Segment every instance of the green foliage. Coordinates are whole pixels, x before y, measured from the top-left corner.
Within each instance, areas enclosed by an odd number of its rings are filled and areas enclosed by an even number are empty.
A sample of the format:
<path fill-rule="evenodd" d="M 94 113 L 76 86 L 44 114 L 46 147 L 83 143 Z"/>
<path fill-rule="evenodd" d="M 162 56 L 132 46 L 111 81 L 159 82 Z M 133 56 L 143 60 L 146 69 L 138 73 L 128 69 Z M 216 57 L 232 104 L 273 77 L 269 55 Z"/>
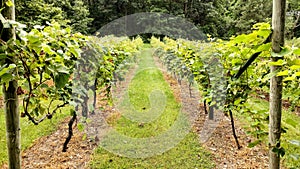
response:
<path fill-rule="evenodd" d="M 26 117 L 36 126 L 46 119 L 52 119 L 57 112 L 65 111 L 67 105 L 72 116 L 77 111 L 73 110 L 81 103 L 72 99 L 77 95 L 79 101 L 81 96 L 86 96 L 88 92 L 87 90 L 89 86 L 78 84 L 76 82 L 94 81 L 98 79 L 97 87 L 107 87 L 109 92 L 114 80 L 113 77 L 115 71 L 121 71 L 131 66 L 124 61 L 132 62 L 136 60 L 136 54 L 143 45 L 143 41 L 138 37 L 132 40 L 124 37 L 120 38 L 111 37 L 101 38 L 84 36 L 80 33 L 73 33 L 70 27 L 63 28 L 56 22 L 49 23 L 49 26 L 35 26 L 29 33 L 21 29 L 25 26 L 16 22 L 12 22 L 1 17 L 1 21 L 9 26 L 14 25 L 17 31 L 18 39 L 10 39 L 7 43 L 1 40 L 0 53 L 0 84 L 4 84 L 13 79 L 18 81 L 19 86 L 17 93 L 22 101 L 20 117 Z M 93 72 L 97 74 L 93 76 L 83 76 L 78 79 L 76 72 L 80 70 L 80 61 L 98 61 L 92 63 Z M 83 48 L 87 52 L 92 49 L 94 54 L 85 53 L 87 56 L 82 55 Z M 10 59 L 14 57 L 13 61 L 10 65 L 5 64 L 7 59 Z M 33 134 L 34 138 L 41 136 Z M 96 89 L 94 88 L 94 94 L 96 94 Z M 89 110 L 94 111 L 94 107 Z M 49 120 L 45 124 L 49 125 Z M 42 127 L 36 129 L 43 129 L 43 124 Z M 33 141 L 29 139 L 30 144 Z"/>
<path fill-rule="evenodd" d="M 48 4 L 52 4 L 56 7 L 58 7 L 62 9 L 64 13 L 64 19 L 68 21 L 68 25 L 76 32 L 80 32 L 86 34 L 90 32 L 90 28 L 89 27 L 91 23 L 94 20 L 91 18 L 89 18 L 90 13 L 88 8 L 85 4 L 83 0 L 43 0 Z"/>
<path fill-rule="evenodd" d="M 227 36 L 228 27 L 225 13 L 227 12 L 226 10 L 228 3 L 224 0 L 216 0 L 212 1 L 208 0 L 205 0 L 201 1 L 188 1 L 187 4 L 187 8 L 184 16 L 189 20 L 191 20 L 199 29 L 205 33 L 207 33 L 217 37 L 223 37 Z"/>
<path fill-rule="evenodd" d="M 199 1 L 188 1 L 182 0 L 172 1 L 150 0 L 145 1 L 137 0 L 132 1 L 124 0 L 113 0 L 109 1 L 105 0 L 97 0 L 95 1 L 89 1 L 88 4 L 90 12 L 90 17 L 94 18 L 92 32 L 94 32 L 106 24 L 114 20 L 123 16 L 141 12 L 156 12 L 165 13 L 185 18 L 190 21 L 194 23 L 195 25 L 206 33 L 222 36 L 226 33 L 226 24 L 223 19 L 224 5 L 223 0 L 209 1 L 211 0 Z M 165 21 L 159 20 L 160 23 Z M 144 18 L 139 18 L 142 20 Z"/>
<path fill-rule="evenodd" d="M 232 2 L 232 1 L 228 2 L 229 5 L 230 3 L 227 13 L 228 17 L 229 16 L 230 31 L 233 32 L 241 34 L 242 33 L 251 33 L 251 29 L 252 25 L 256 24 L 256 23 L 269 21 L 271 17 L 272 11 L 272 1 L 268 0 L 259 0 L 249 1 L 237 0 Z"/>
<path fill-rule="evenodd" d="M 290 108 L 293 109 L 299 104 L 299 86 L 300 82 L 299 73 L 299 49 L 294 41 L 294 45 L 284 47 L 277 57 L 286 56 L 282 59 L 275 63 L 269 62 L 269 57 L 272 55 L 270 43 L 264 43 L 271 32 L 269 24 L 264 23 L 254 24 L 252 33 L 248 34 L 242 34 L 238 36 L 230 38 L 230 41 L 217 40 L 216 42 L 205 43 L 201 42 L 193 42 L 180 39 L 175 41 L 165 37 L 163 42 L 155 38 L 150 39 L 152 46 L 157 47 L 160 55 L 159 56 L 170 72 L 174 74 L 178 78 L 184 71 L 183 66 L 187 66 L 189 71 L 193 74 L 194 80 L 199 84 L 199 89 L 205 101 L 211 106 L 220 106 L 219 108 L 225 110 L 225 112 L 234 111 L 249 117 L 251 122 L 248 132 L 257 139 L 250 143 L 249 146 L 252 147 L 258 144 L 264 140 L 268 133 L 268 127 L 264 124 L 268 122 L 268 109 L 253 109 L 253 105 L 249 105 L 248 100 L 249 96 L 265 97 L 258 94 L 267 92 L 269 87 L 269 79 L 273 76 L 284 76 L 284 87 L 283 98 L 291 104 Z M 210 74 L 209 68 L 211 65 L 211 58 L 217 58 L 222 68 L 218 73 L 223 77 L 226 82 L 226 88 L 216 88 L 212 86 L 211 79 L 219 76 Z M 252 57 L 256 52 L 260 52 L 259 56 L 238 79 L 234 77 L 250 57 Z M 282 70 L 271 75 L 269 69 L 270 64 L 283 66 Z M 215 98 L 222 97 L 219 93 L 226 92 L 226 101 L 220 103 Z M 279 154 L 283 155 L 284 149 L 276 150 Z M 189 80 L 190 73 L 183 77 Z M 213 39 L 209 36 L 208 41 Z M 290 120 L 286 121 L 293 124 Z M 287 130 L 283 127 L 283 131 Z"/>
<path fill-rule="evenodd" d="M 0 52 L 1 59 L 0 76 L 0 80 L 1 84 L 6 83 L 12 79 L 19 80 L 19 86 L 18 93 L 23 101 L 23 108 L 21 111 L 22 116 L 27 116 L 34 124 L 38 124 L 46 118 L 51 118 L 61 108 L 69 104 L 77 106 L 76 101 L 73 101 L 72 95 L 83 96 L 90 87 L 85 84 L 77 84 L 74 82 L 94 82 L 96 78 L 98 87 L 106 86 L 108 93 L 113 80 L 113 73 L 120 67 L 129 67 L 121 64 L 125 59 L 134 60 L 135 54 L 144 42 L 139 38 L 132 40 L 125 38 L 116 38 L 108 37 L 100 39 L 95 37 L 90 38 L 78 33 L 73 34 L 70 27 L 62 28 L 56 21 L 48 26 L 37 26 L 28 33 L 23 30 L 19 27 L 17 27 L 19 39 L 1 43 Z M 78 65 L 80 62 L 91 63 L 89 69 L 94 68 L 93 71 L 96 75 L 87 74 L 87 76 L 78 77 L 76 73 L 82 71 Z M 9 55 L 16 57 L 15 62 L 9 65 L 4 64 Z M 81 53 L 84 46 L 87 53 L 90 49 L 95 52 L 91 55 L 81 57 Z M 53 103 L 60 100 L 60 104 L 53 108 Z M 71 78 L 80 78 L 81 81 L 74 80 Z M 83 71 L 91 71 L 87 69 Z"/>
<path fill-rule="evenodd" d="M 68 22 L 67 21 L 64 15 L 64 11 L 60 8 L 52 4 L 48 4 L 43 0 L 19 0 L 15 2 L 16 8 L 16 20 L 27 25 L 27 31 L 31 30 L 35 25 L 45 25 L 48 23 L 50 23 L 55 20 L 57 22 L 64 26 L 66 26 Z"/>
<path fill-rule="evenodd" d="M 44 25 L 48 22 L 56 21 L 63 25 L 69 25 L 76 31 L 83 33 L 93 33 L 108 23 L 123 16 L 141 12 L 157 12 L 166 13 L 184 18 L 193 23 L 202 31 L 209 34 L 226 39 L 233 35 L 245 33 L 250 33 L 251 25 L 260 22 L 266 22 L 270 21 L 272 6 L 272 1 L 266 0 L 243 1 L 241 0 L 232 1 L 226 0 L 213 0 L 215 1 L 205 0 L 198 1 L 190 0 L 187 1 L 183 0 L 172 1 L 150 0 L 145 1 L 137 0 L 130 1 L 126 0 L 97 0 L 91 1 L 77 0 L 73 1 L 69 0 L 22 0 L 16 2 L 17 15 L 17 20 L 29 26 L 29 30 L 35 25 Z M 299 35 L 299 17 L 298 19 L 299 3 L 295 0 L 288 1 L 288 9 L 287 26 L 288 30 L 287 37 L 291 38 Z"/>
<path fill-rule="evenodd" d="M 93 20 L 87 16 L 89 16 L 89 12 L 82 0 L 69 1 L 69 0 L 65 1 L 65 0 L 58 1 L 46 0 L 21 0 L 16 2 L 16 20 L 27 25 L 28 29 L 26 30 L 30 30 L 36 25 L 46 25 L 51 22 L 55 21 L 59 23 L 63 26 L 67 26 L 67 25 L 71 26 L 74 31 L 78 32 L 85 33 L 85 34 L 89 32 L 89 25 Z"/>
<path fill-rule="evenodd" d="M 22 116 L 26 115 L 35 124 L 37 124 L 45 119 L 45 117 L 50 118 L 62 107 L 68 104 L 71 98 L 72 90 L 72 82 L 69 78 L 73 73 L 75 67 L 76 61 L 80 56 L 80 48 L 85 45 L 87 38 L 79 33 L 71 34 L 71 28 L 62 29 L 58 23 L 54 22 L 49 26 L 45 27 L 37 27 L 33 29 L 28 33 L 19 28 L 18 31 L 19 38 L 15 41 L 11 40 L 6 43 L 3 42 L 1 47 L 2 51 L 1 52 L 2 56 L 14 56 L 16 60 L 13 64 L 7 65 L 4 64 L 6 57 L 3 57 L 0 61 L 2 66 L 1 71 L 1 84 L 6 83 L 12 79 L 18 80 L 20 86 L 17 93 L 22 96 L 23 103 Z M 56 101 L 61 101 L 54 109 L 51 105 Z M 34 118 L 40 116 L 44 116 L 39 121 Z"/>
<path fill-rule="evenodd" d="M 300 2 L 296 0 L 288 0 L 287 3 L 287 9 L 286 26 L 286 36 L 291 39 L 292 38 L 296 37 L 300 37 Z"/>
<path fill-rule="evenodd" d="M 285 148 L 285 157 L 284 155 L 283 160 L 285 167 L 290 168 L 299 168 L 299 162 L 297 158 L 300 154 L 300 148 L 297 144 L 300 139 L 300 133 L 299 129 L 300 125 L 300 117 L 295 114 L 289 110 L 283 108 L 282 119 L 282 130 L 285 130 L 285 132 L 282 132 L 281 143 L 281 147 Z M 268 123 L 269 102 L 263 99 L 261 99 L 250 97 L 245 104 L 247 108 L 252 110 L 252 112 L 255 112 L 255 116 L 257 116 L 257 119 L 264 119 L 260 121 L 260 128 L 264 133 L 268 132 L 268 128 L 269 122 Z M 255 128 L 250 127 L 254 122 L 251 114 L 237 112 L 235 111 L 234 113 L 237 117 L 243 126 L 247 133 L 253 136 L 257 136 L 255 135 L 259 131 Z M 267 147 L 268 145 L 268 139 L 267 134 L 260 134 L 257 140 L 253 140 L 253 142 L 249 144 L 249 146 L 261 143 Z"/>
<path fill-rule="evenodd" d="M 78 62 L 76 72 L 74 76 L 76 80 L 74 83 L 75 88 L 73 92 L 78 98 L 82 98 L 74 101 L 80 103 L 85 107 L 91 111 L 95 109 L 96 100 L 94 100 L 94 104 L 91 106 L 87 105 L 88 97 L 93 97 L 88 93 L 93 93 L 93 95 L 96 95 L 97 89 L 101 89 L 105 88 L 106 92 L 107 98 L 111 97 L 110 93 L 112 85 L 118 80 L 121 81 L 123 80 L 126 72 L 131 66 L 132 63 L 136 62 L 136 56 L 143 45 L 142 39 L 138 37 L 132 40 L 126 37 L 118 37 L 108 36 L 103 38 L 91 37 L 87 45 L 82 57 Z M 82 113 L 87 118 L 87 110 L 83 110 Z"/>

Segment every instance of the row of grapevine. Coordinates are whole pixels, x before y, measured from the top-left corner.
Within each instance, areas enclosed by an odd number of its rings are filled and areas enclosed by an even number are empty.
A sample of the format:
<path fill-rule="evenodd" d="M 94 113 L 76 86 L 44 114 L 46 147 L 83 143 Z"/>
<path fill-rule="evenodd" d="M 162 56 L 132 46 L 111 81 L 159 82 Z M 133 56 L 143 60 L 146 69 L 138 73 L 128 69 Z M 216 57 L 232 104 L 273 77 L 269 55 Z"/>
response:
<path fill-rule="evenodd" d="M 167 37 L 162 40 L 152 37 L 151 41 L 151 45 L 157 49 L 157 54 L 170 72 L 180 81 L 184 78 L 191 83 L 194 81 L 197 82 L 204 103 L 208 103 L 210 108 L 209 116 L 213 119 L 213 108 L 221 109 L 233 119 L 232 111 L 246 114 L 251 118 L 253 122 L 249 132 L 258 139 L 248 145 L 253 146 L 261 142 L 268 133 L 268 128 L 264 124 L 268 119 L 268 110 L 257 111 L 246 101 L 252 97 L 265 97 L 269 91 L 269 81 L 272 76 L 284 76 L 283 85 L 283 99 L 290 104 L 290 109 L 293 110 L 300 105 L 300 57 L 299 39 L 292 40 L 277 57 L 285 56 L 276 62 L 270 62 L 270 56 L 276 56 L 271 51 L 271 42 L 270 44 L 271 30 L 270 25 L 265 23 L 260 23 L 253 26 L 253 32 L 249 34 L 244 34 L 231 38 L 229 41 L 215 40 L 208 35 L 208 41 L 204 42 L 198 42 L 179 39 L 175 41 Z M 282 65 L 283 69 L 275 74 L 271 74 L 269 69 L 270 65 Z M 284 149 L 277 151 L 283 155 Z M 226 101 L 217 100 L 221 98 Z M 226 96 L 220 95 L 225 94 Z"/>
<path fill-rule="evenodd" d="M 82 113 L 84 117 L 87 117 L 87 112 L 91 112 L 93 113 L 96 106 L 96 101 L 97 89 L 102 88 L 106 89 L 107 98 L 110 98 L 110 93 L 112 85 L 116 85 L 116 81 L 121 81 L 123 80 L 127 70 L 131 67 L 132 63 L 137 62 L 137 55 L 143 44 L 142 38 L 138 38 L 131 40 L 126 37 L 121 37 L 119 38 L 111 36 L 107 36 L 102 38 L 92 37 L 88 44 L 86 49 L 83 53 L 83 57 L 79 60 L 76 75 L 76 83 L 77 87 L 74 88 L 73 93 L 79 94 L 75 98 L 79 99 L 75 105 L 80 102 L 83 107 Z M 94 93 L 92 95 L 94 96 L 93 105 L 89 105 L 88 102 L 89 97 L 88 95 L 89 91 Z M 83 96 L 84 99 L 81 101 L 79 95 Z"/>
<path fill-rule="evenodd" d="M 99 38 L 95 36 L 90 37 L 77 33 L 72 33 L 71 28 L 62 28 L 59 24 L 54 22 L 46 26 L 37 26 L 29 32 L 22 30 L 25 26 L 16 22 L 14 25 L 17 31 L 17 40 L 12 39 L 7 42 L 1 41 L 0 52 L 0 74 L 1 84 L 7 83 L 13 79 L 18 81 L 18 89 L 17 93 L 22 103 L 20 109 L 21 117 L 26 117 L 36 125 L 46 119 L 51 119 L 55 113 L 62 110 L 63 107 L 69 107 L 71 115 L 73 115 L 72 121 L 74 122 L 78 105 L 82 105 L 82 111 L 84 116 L 89 111 L 94 111 L 87 109 L 86 96 L 92 86 L 96 97 L 96 89 L 106 87 L 108 92 L 113 82 L 114 72 L 119 68 L 131 66 L 128 63 L 135 60 L 135 55 L 143 44 L 142 38 L 131 39 L 122 37 L 107 37 Z M 12 57 L 16 59 L 10 64 L 5 64 Z M 66 150 L 66 144 L 63 150 Z M 91 86 L 90 82 L 94 82 Z M 72 124 L 69 129 L 72 129 Z"/>

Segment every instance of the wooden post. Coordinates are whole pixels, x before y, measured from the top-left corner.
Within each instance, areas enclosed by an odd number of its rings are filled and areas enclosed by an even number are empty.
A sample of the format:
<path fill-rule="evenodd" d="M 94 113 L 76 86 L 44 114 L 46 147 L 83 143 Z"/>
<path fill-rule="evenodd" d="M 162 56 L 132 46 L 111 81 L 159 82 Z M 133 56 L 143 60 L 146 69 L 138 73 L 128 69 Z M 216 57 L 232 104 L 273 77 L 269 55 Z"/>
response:
<path fill-rule="evenodd" d="M 9 169 L 21 169 L 21 158 L 20 153 L 21 149 L 20 144 L 20 122 L 19 124 L 20 117 L 18 107 L 18 98 L 17 93 L 18 83 L 16 80 L 12 80 L 6 84 L 3 84 L 4 104 L 5 106 L 6 124 L 7 150 L 8 150 L 8 163 Z M 2 14 L 6 20 L 15 20 L 15 9 L 14 5 L 12 6 L 8 7 L 6 3 L 10 1 L 7 0 L 3 0 L 1 6 L 3 8 Z M 2 28 L 3 32 L 1 36 L 1 40 L 7 41 L 10 39 L 15 38 L 15 31 L 13 27 L 7 28 Z M 14 57 L 10 57 L 6 60 L 6 64 L 12 64 L 16 61 Z M 14 0 L 10 0 L 13 3 L 14 4 Z"/>
<path fill-rule="evenodd" d="M 272 151 L 274 148 L 279 150 L 280 146 L 281 126 L 282 102 L 282 76 L 276 76 L 276 75 L 271 78 L 270 85 L 270 103 L 269 138 L 269 145 L 270 143 L 269 152 L 269 169 L 280 169 L 280 155 Z M 286 0 L 273 0 L 273 4 L 272 27 L 273 31 L 272 40 L 272 49 L 274 53 L 279 53 L 284 45 L 284 36 L 285 20 Z M 281 66 L 276 66 L 272 65 L 271 68 L 271 74 L 279 70 L 280 70 Z M 279 59 L 283 59 L 283 55 L 282 57 L 271 57 L 271 61 L 274 62 L 278 61 Z"/>

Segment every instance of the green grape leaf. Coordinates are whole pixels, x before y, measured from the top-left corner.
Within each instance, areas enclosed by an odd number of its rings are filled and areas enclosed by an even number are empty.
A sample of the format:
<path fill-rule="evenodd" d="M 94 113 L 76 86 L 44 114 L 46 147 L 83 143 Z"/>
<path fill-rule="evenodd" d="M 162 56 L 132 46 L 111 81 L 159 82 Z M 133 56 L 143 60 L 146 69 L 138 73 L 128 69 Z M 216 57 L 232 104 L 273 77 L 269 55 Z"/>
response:
<path fill-rule="evenodd" d="M 70 75 L 68 74 L 62 73 L 58 73 L 58 75 L 56 75 L 54 79 L 55 85 L 57 88 L 63 88 L 67 83 L 70 77 Z"/>
<path fill-rule="evenodd" d="M 293 51 L 288 48 L 284 48 L 278 53 L 276 53 L 272 51 L 271 54 L 272 57 L 281 57 L 289 54 L 293 52 Z"/>
<path fill-rule="evenodd" d="M 282 158 L 285 154 L 285 149 L 283 147 L 277 148 L 278 147 L 273 147 L 272 151 L 278 155 L 280 155 Z"/>
<path fill-rule="evenodd" d="M 273 66 L 282 66 L 287 63 L 281 59 L 277 60 L 279 61 L 273 62 L 268 63 Z"/>
<path fill-rule="evenodd" d="M 287 76 L 289 72 L 288 70 L 283 70 L 285 71 L 278 72 L 277 75 L 278 76 Z"/>
<path fill-rule="evenodd" d="M 250 148 L 252 148 L 261 143 L 261 140 L 256 140 L 256 141 L 249 143 L 248 146 Z"/>
<path fill-rule="evenodd" d="M 300 55 L 300 48 L 296 49 L 292 52 L 296 55 Z"/>
<path fill-rule="evenodd" d="M 84 130 L 85 126 L 81 123 L 80 122 L 77 126 L 79 131 L 83 132 L 82 131 Z"/>
<path fill-rule="evenodd" d="M 10 7 L 14 6 L 14 5 L 11 0 L 10 0 L 5 3 L 8 7 Z"/>
<path fill-rule="evenodd" d="M 300 65 L 293 65 L 289 68 L 292 70 L 295 70 L 300 69 Z"/>
<path fill-rule="evenodd" d="M 294 127 L 298 126 L 297 125 L 297 122 L 296 122 L 292 119 L 288 118 L 285 122 L 290 125 Z"/>
<path fill-rule="evenodd" d="M 295 77 L 286 77 L 286 78 L 282 80 L 284 81 L 291 81 L 295 80 Z"/>
<path fill-rule="evenodd" d="M 42 47 L 43 51 L 49 54 L 50 55 L 52 55 L 56 53 L 57 52 L 53 51 L 49 45 L 44 45 L 46 44 L 42 45 Z"/>

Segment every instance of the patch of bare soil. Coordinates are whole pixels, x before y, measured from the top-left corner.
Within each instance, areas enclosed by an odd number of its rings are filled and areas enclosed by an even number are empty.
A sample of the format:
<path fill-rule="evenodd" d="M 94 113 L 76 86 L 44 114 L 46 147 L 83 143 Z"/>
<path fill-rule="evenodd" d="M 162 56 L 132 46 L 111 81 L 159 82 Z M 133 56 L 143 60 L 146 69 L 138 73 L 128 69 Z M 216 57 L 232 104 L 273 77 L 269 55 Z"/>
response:
<path fill-rule="evenodd" d="M 236 131 L 238 136 L 239 142 L 242 147 L 240 150 L 238 150 L 233 137 L 231 128 L 230 121 L 226 116 L 219 124 L 219 125 L 215 131 L 211 136 L 208 141 L 204 143 L 204 146 L 211 151 L 217 164 L 217 168 L 251 169 L 268 168 L 268 155 L 267 148 L 262 145 L 259 145 L 253 148 L 248 148 L 247 146 L 251 138 L 246 135 L 242 128 L 238 125 L 236 125 Z"/>
<path fill-rule="evenodd" d="M 79 132 L 77 126 L 73 127 L 74 134 L 68 146 L 68 152 L 62 152 L 62 146 L 67 136 L 68 128 L 68 124 L 69 118 L 62 123 L 58 129 L 53 134 L 43 137 L 39 139 L 34 142 L 33 146 L 25 150 L 22 154 L 22 168 L 31 169 L 43 168 L 52 169 L 85 168 L 87 165 L 93 150 L 96 146 L 95 142 L 93 142 L 87 139 L 83 139 L 84 137 L 84 132 Z"/>
<path fill-rule="evenodd" d="M 238 136 L 239 142 L 242 148 L 238 150 L 234 139 L 232 133 L 230 120 L 223 113 L 219 112 L 215 112 L 215 120 L 212 121 L 208 120 L 207 114 L 205 114 L 203 104 L 198 103 L 198 105 L 195 105 L 195 99 L 201 100 L 197 93 L 199 93 L 192 88 L 192 97 L 190 97 L 189 91 L 189 87 L 187 83 L 183 81 L 180 86 L 177 82 L 169 73 L 163 72 L 164 78 L 170 85 L 174 93 L 175 97 L 181 101 L 182 105 L 186 105 L 190 107 L 190 109 L 183 109 L 186 111 L 190 111 L 199 110 L 196 114 L 194 112 L 190 113 L 194 119 L 193 128 L 194 132 L 198 133 L 200 141 L 206 149 L 210 151 L 216 164 L 216 169 L 251 169 L 268 168 L 268 155 L 267 148 L 262 145 L 259 145 L 253 148 L 248 148 L 247 145 L 251 141 L 251 137 L 247 136 L 238 121 L 236 119 L 236 131 Z M 157 58 L 156 59 L 157 65 L 164 70 L 164 68 Z"/>

